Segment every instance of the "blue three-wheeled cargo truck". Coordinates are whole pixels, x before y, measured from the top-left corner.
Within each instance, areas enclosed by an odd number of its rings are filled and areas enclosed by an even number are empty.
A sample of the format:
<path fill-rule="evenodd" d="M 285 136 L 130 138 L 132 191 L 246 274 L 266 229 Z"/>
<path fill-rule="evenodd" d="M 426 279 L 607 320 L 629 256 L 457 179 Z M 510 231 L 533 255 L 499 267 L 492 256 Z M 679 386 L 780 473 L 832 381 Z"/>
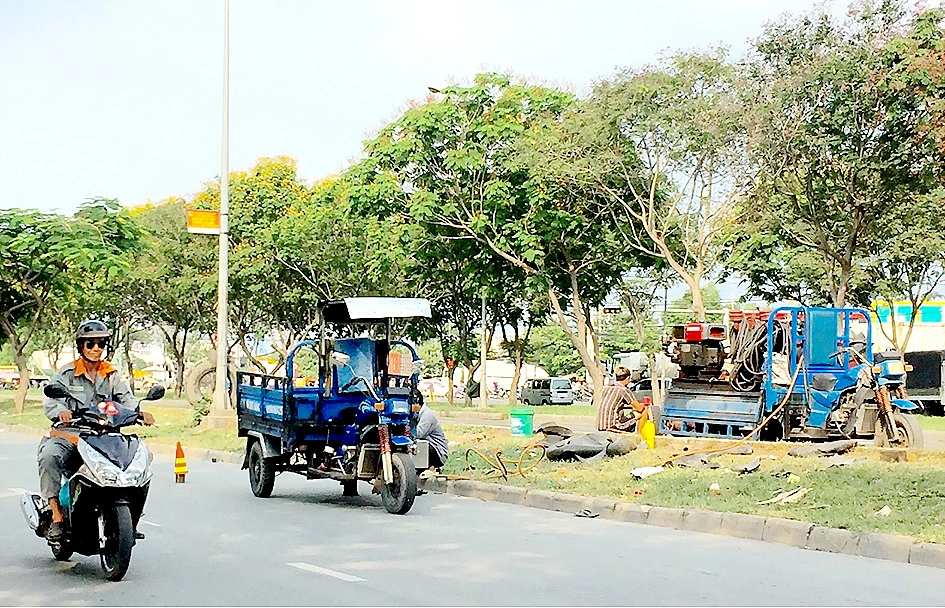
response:
<path fill-rule="evenodd" d="M 732 312 L 731 324 L 692 323 L 674 328 L 673 336 L 667 339 L 667 351 L 680 370 L 680 377 L 673 380 L 662 408 L 659 423 L 660 432 L 682 436 L 744 437 L 749 434 L 762 439 L 873 438 L 878 446 L 923 447 L 922 430 L 913 413 L 918 409 L 906 394 L 905 381 L 909 368 L 898 351 L 872 352 L 871 313 L 864 309 L 787 306 L 760 312 Z"/>
<path fill-rule="evenodd" d="M 429 301 L 411 298 L 348 298 L 323 302 L 319 307 L 319 337 L 295 344 L 287 356 L 285 378 L 241 371 L 237 375 L 238 436 L 248 438 L 243 468 L 248 468 L 251 489 L 257 497 L 269 497 L 277 474 L 288 470 L 313 479 L 322 478 L 340 481 L 345 495 L 356 496 L 358 479 L 372 483 L 389 513 L 404 514 L 412 507 L 417 491 L 417 471 L 427 467 L 427 442 L 415 440 L 415 426 L 422 399 L 416 388 L 421 361 L 410 343 L 392 339 L 393 320 L 431 316 Z M 296 377 L 296 363 L 301 353 L 315 350 L 308 367 L 314 367 L 311 380 Z M 373 337 L 354 336 L 357 331 Z"/>

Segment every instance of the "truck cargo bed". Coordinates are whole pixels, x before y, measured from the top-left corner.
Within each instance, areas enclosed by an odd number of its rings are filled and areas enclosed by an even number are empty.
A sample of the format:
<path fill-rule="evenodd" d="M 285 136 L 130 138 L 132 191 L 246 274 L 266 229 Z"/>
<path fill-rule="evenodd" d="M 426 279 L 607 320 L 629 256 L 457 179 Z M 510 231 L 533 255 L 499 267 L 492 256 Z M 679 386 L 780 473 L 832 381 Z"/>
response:
<path fill-rule="evenodd" d="M 743 392 L 735 391 L 726 383 L 691 380 L 675 380 L 664 402 L 659 425 L 660 433 L 682 436 L 713 436 L 729 438 L 741 437 L 760 423 L 763 407 L 762 393 L 758 391 L 752 392 Z"/>

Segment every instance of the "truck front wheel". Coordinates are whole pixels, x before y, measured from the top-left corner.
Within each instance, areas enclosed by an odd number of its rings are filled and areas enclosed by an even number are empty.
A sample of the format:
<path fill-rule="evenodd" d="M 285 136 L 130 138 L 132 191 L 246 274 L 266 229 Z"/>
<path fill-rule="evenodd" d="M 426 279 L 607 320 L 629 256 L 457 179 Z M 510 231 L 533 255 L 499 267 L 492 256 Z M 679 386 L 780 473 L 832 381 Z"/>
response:
<path fill-rule="evenodd" d="M 254 495 L 260 498 L 266 498 L 270 496 L 274 487 L 275 473 L 275 468 L 273 462 L 263 457 L 263 450 L 261 444 L 258 440 L 254 440 L 250 448 L 248 463 L 250 485 Z"/>
<path fill-rule="evenodd" d="M 417 492 L 417 473 L 410 455 L 396 451 L 392 455 L 393 482 L 385 484 L 381 492 L 382 503 L 388 512 L 394 514 L 406 514 L 413 505 Z"/>

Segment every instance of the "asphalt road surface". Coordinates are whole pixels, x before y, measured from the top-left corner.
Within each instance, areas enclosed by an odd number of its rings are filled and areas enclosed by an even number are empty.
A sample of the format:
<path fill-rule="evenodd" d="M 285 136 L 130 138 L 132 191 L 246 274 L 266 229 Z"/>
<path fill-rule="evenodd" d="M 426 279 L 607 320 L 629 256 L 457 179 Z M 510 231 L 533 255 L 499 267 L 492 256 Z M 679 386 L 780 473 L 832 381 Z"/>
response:
<path fill-rule="evenodd" d="M 173 459 L 157 459 L 149 503 L 140 529 L 148 536 L 135 547 L 130 570 L 122 583 L 105 582 L 96 557 L 74 556 L 70 562 L 55 562 L 43 540 L 33 536 L 19 510 L 20 488 L 36 488 L 35 438 L 0 432 L 0 605 L 172 606 L 183 605 L 374 605 L 379 606 L 460 605 L 941 605 L 945 592 L 945 570 L 850 556 L 815 552 L 758 542 L 624 523 L 578 518 L 573 515 L 444 495 L 422 495 L 407 516 L 388 515 L 365 483 L 360 498 L 343 499 L 338 483 L 284 474 L 277 479 L 273 498 L 257 499 L 250 493 L 246 472 L 231 464 L 190 461 L 186 484 L 174 484 Z"/>

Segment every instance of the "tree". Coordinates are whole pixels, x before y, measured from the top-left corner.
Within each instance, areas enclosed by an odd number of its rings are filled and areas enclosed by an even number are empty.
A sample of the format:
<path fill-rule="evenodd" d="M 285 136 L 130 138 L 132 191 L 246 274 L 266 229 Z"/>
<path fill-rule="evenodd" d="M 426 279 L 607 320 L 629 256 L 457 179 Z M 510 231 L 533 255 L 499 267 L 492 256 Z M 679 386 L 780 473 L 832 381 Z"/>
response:
<path fill-rule="evenodd" d="M 159 329 L 165 340 L 165 349 L 175 361 L 175 389 L 178 396 L 183 392 L 184 374 L 188 341 L 192 338 L 212 331 L 216 298 L 216 239 L 204 235 L 188 233 L 186 229 L 186 209 L 189 205 L 184 199 L 175 197 L 137 210 L 135 217 L 149 229 L 145 241 L 146 245 L 134 262 L 137 276 L 132 289 L 132 300 L 141 316 Z"/>
<path fill-rule="evenodd" d="M 523 134 L 545 116 L 556 117 L 574 101 L 570 95 L 552 89 L 513 83 L 509 77 L 496 74 L 479 74 L 472 85 L 445 87 L 440 98 L 410 109 L 366 145 L 368 156 L 365 172 L 378 187 L 377 209 L 407 217 L 442 239 L 473 242 L 477 247 L 487 249 L 527 277 L 528 288 L 546 292 L 557 324 L 565 331 L 589 368 L 598 388 L 604 386 L 597 345 L 588 316 L 589 306 L 599 302 L 619 276 L 623 261 L 617 250 L 611 223 L 596 208 L 558 197 L 547 185 L 531 179 L 530 167 L 523 162 L 516 146 Z M 563 308 L 562 297 L 571 302 Z"/>
<path fill-rule="evenodd" d="M 875 278 L 875 308 L 878 314 L 882 301 L 889 312 L 889 324 L 884 324 L 880 315 L 879 328 L 898 351 L 905 352 L 921 307 L 945 278 L 945 189 L 934 192 L 920 203 L 895 210 L 887 220 L 886 229 L 897 235 L 897 247 L 882 247 L 870 267 Z M 909 301 L 910 313 L 905 321 L 905 332 L 901 328 L 902 321 L 898 317 L 896 301 Z"/>
<path fill-rule="evenodd" d="M 352 199 L 355 186 L 346 178 L 325 180 L 315 185 L 306 196 L 300 197 L 259 236 L 260 254 L 275 262 L 268 267 L 275 282 L 274 288 L 261 295 L 273 325 L 282 332 L 282 357 L 293 342 L 312 330 L 317 319 L 317 306 L 320 301 L 345 297 L 403 295 L 402 286 L 407 280 L 406 267 L 409 261 L 402 246 L 404 224 L 396 218 L 384 218 L 358 212 Z"/>
<path fill-rule="evenodd" d="M 229 179 L 229 211 L 228 334 L 232 342 L 238 344 L 251 363 L 260 371 L 265 371 L 248 342 L 257 342 L 271 333 L 283 336 L 273 341 L 284 362 L 284 357 L 300 331 L 311 322 L 315 307 L 304 303 L 299 289 L 300 281 L 286 268 L 274 262 L 272 234 L 273 226 L 300 208 L 301 204 L 312 195 L 299 178 L 295 159 L 280 156 L 271 158 L 261 158 L 248 170 L 231 172 Z M 220 181 L 211 181 L 194 199 L 193 206 L 211 209 L 220 208 Z"/>
<path fill-rule="evenodd" d="M 76 274 L 80 272 L 97 273 L 114 279 L 127 269 L 127 260 L 121 254 L 136 247 L 140 232 L 137 225 L 114 199 L 96 199 L 83 204 L 72 218 L 20 209 L 0 210 L 0 306 L 0 331 L 11 345 L 20 376 L 19 389 L 15 397 L 15 411 L 23 412 L 29 380 L 29 372 L 25 355 L 27 346 L 40 324 L 51 301 L 69 296 L 75 286 Z"/>
<path fill-rule="evenodd" d="M 945 186 L 945 125 L 945 30 L 942 26 L 945 9 L 940 8 L 924 11 L 915 17 L 907 34 L 892 40 L 884 47 L 885 70 L 880 84 L 886 90 L 885 107 L 891 117 L 890 122 L 900 129 L 894 136 L 926 151 L 924 171 L 929 188 L 940 185 L 927 195 L 913 196 L 908 205 L 895 204 L 885 225 L 885 232 L 896 235 L 895 246 L 882 242 L 877 244 L 878 254 L 870 269 L 879 279 L 875 282 L 878 299 L 886 302 L 890 315 L 888 329 L 881 321 L 880 329 L 895 347 L 902 352 L 906 350 L 920 308 L 941 282 L 945 273 Z M 905 332 L 901 331 L 897 315 L 896 300 L 908 300 L 911 308 Z"/>
<path fill-rule="evenodd" d="M 721 298 L 717 286 L 713 283 L 709 283 L 702 288 L 704 303 L 707 310 L 717 310 L 721 308 Z M 691 291 L 687 291 L 679 299 L 673 300 L 670 304 L 669 308 L 677 310 L 682 310 L 691 309 L 692 299 L 693 295 Z M 694 319 L 684 313 L 674 312 L 667 313 L 666 326 L 688 323 Z M 712 320 L 716 322 L 721 322 L 721 315 L 715 313 Z"/>
<path fill-rule="evenodd" d="M 529 337 L 527 350 L 528 356 L 552 376 L 580 373 L 584 366 L 582 360 L 565 332 L 557 324 L 551 324 L 533 327 Z"/>
<path fill-rule="evenodd" d="M 706 318 L 700 287 L 706 275 L 716 266 L 724 227 L 732 220 L 733 204 L 743 191 L 743 135 L 735 72 L 721 49 L 710 53 L 680 53 L 640 70 L 623 70 L 595 87 L 590 97 L 565 117 L 559 138 L 546 140 L 548 145 L 537 147 L 535 169 L 551 180 L 558 181 L 581 197 L 592 196 L 604 202 L 623 241 L 646 257 L 660 260 L 686 283 L 693 294 L 692 308 L 697 321 Z"/>
<path fill-rule="evenodd" d="M 916 106 L 906 90 L 888 84 L 892 66 L 887 42 L 907 30 L 908 22 L 896 1 L 875 5 L 867 2 L 848 24 L 838 24 L 827 12 L 771 24 L 756 44 L 756 54 L 747 65 L 750 86 L 745 90 L 755 102 L 747 116 L 751 145 L 748 152 L 756 174 L 752 195 L 741 207 L 747 220 L 736 232 L 729 266 L 750 278 L 752 292 L 774 299 L 794 298 L 813 303 L 869 305 L 877 280 L 870 264 L 881 249 L 899 247 L 899 235 L 889 230 L 894 214 L 918 204 L 941 184 L 942 153 L 927 134 L 929 117 L 906 108 Z"/>

